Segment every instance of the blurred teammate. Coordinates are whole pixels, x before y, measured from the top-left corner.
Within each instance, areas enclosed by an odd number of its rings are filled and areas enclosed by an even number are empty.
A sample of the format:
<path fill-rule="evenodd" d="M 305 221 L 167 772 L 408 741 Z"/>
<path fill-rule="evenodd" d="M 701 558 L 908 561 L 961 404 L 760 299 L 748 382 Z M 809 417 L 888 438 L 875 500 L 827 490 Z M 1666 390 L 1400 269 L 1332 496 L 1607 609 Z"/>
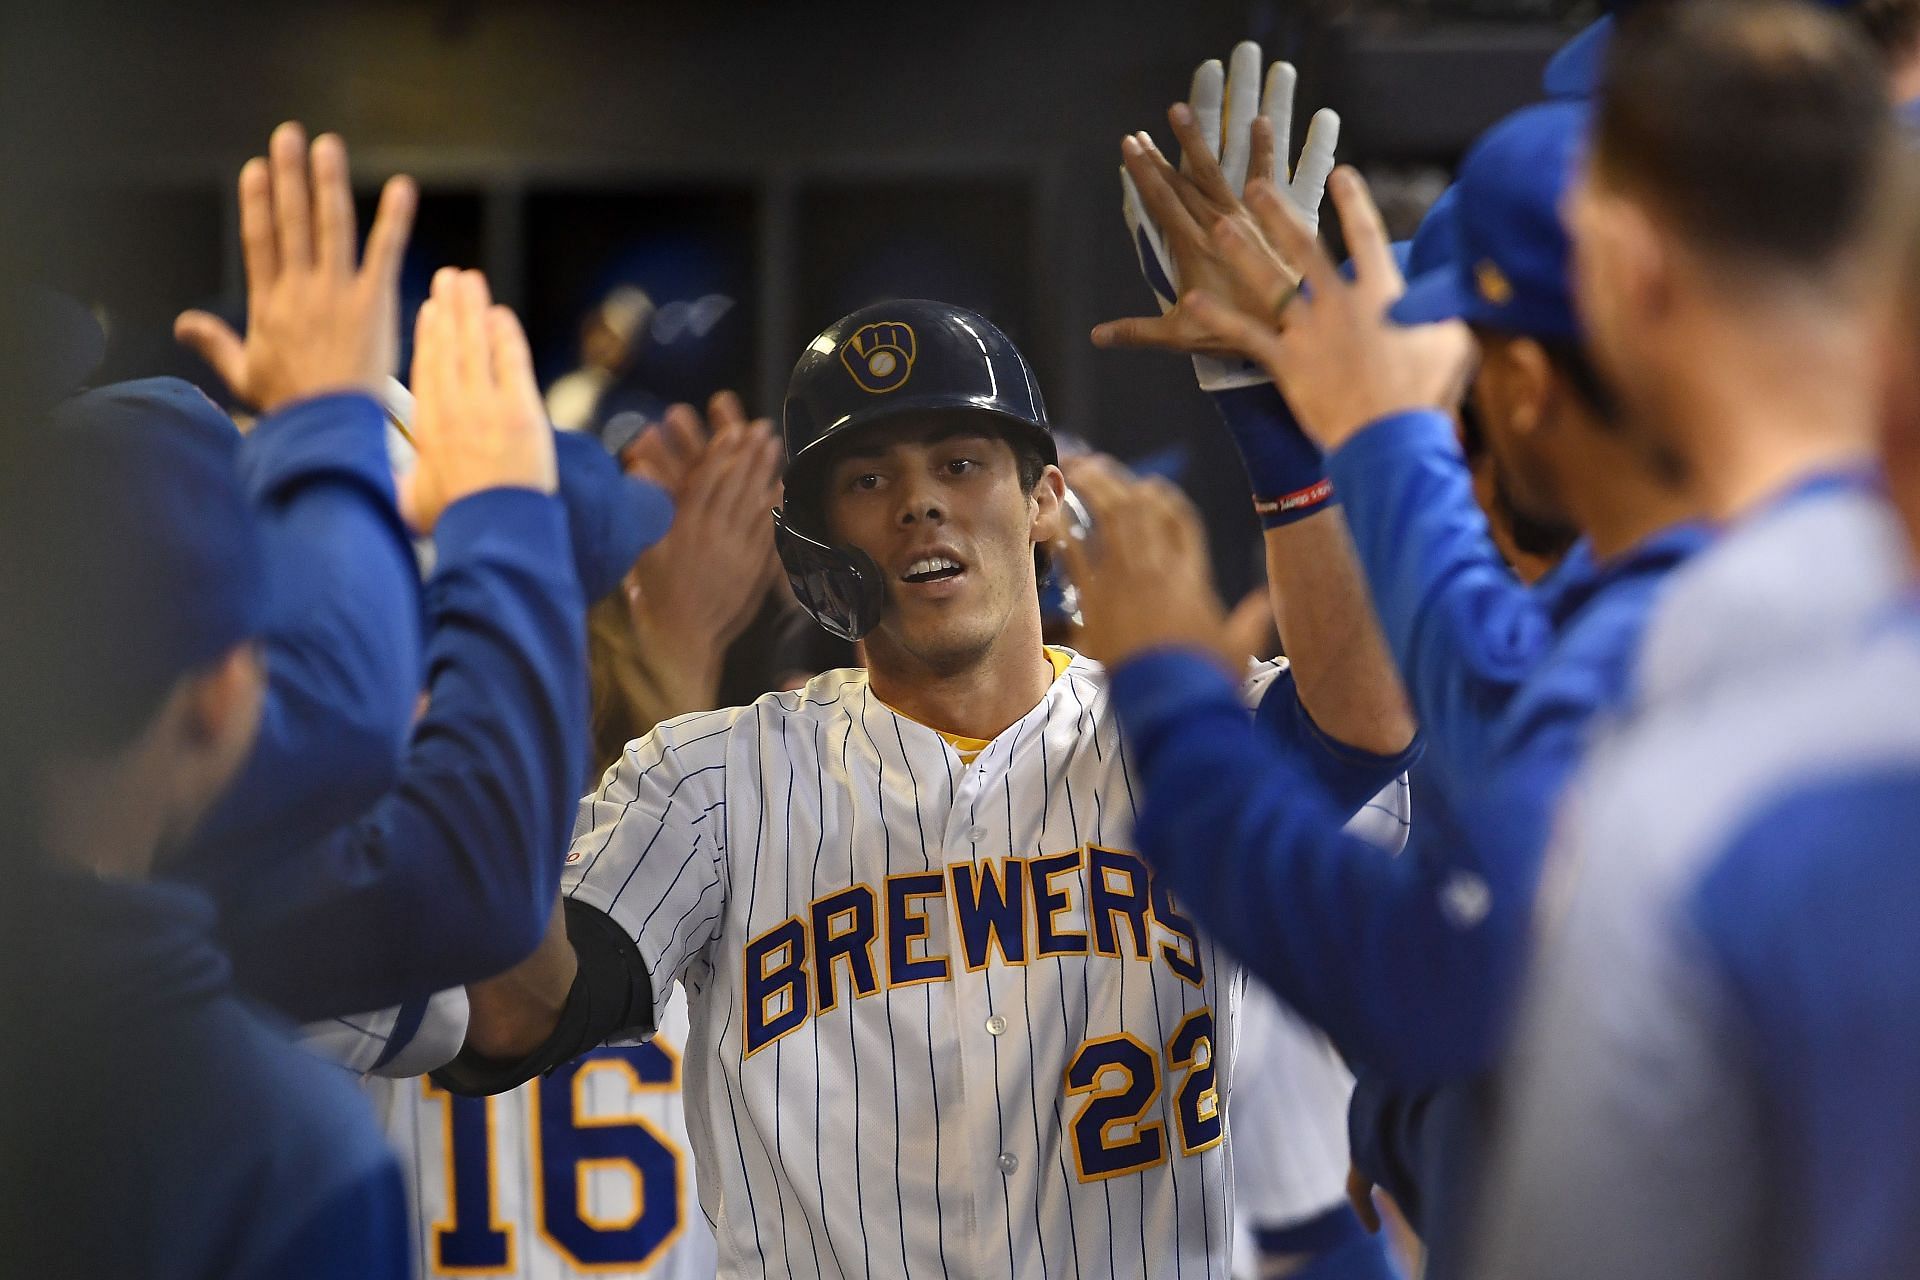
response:
<path fill-rule="evenodd" d="M 597 1048 L 561 1069 L 492 1099 L 453 1095 L 424 1079 L 372 1082 L 389 1135 L 410 1174 L 421 1275 L 442 1277 L 492 1267 L 539 1279 L 604 1274 L 710 1280 L 716 1268 L 713 1233 L 698 1209 L 683 1093 L 687 1017 L 685 995 L 676 991 L 648 1044 Z M 768 586 L 767 565 L 777 564 L 764 514 L 774 500 L 779 451 L 763 423 L 748 423 L 736 396 L 714 397 L 710 431 L 686 405 L 669 411 L 680 439 L 676 465 L 653 469 L 676 496 L 675 522 L 615 592 L 592 609 L 589 640 L 595 742 L 618 739 L 594 752 L 595 777 L 617 762 L 627 743 L 662 720 L 716 706 L 723 651 Z M 458 991 L 463 1013 L 452 1048 L 428 1067 L 449 1059 L 465 1034 L 464 992 Z"/>
<path fill-rule="evenodd" d="M 234 994 L 231 969 L 212 937 L 214 909 L 204 893 L 158 880 L 249 755 L 266 683 L 257 642 L 266 608 L 268 563 L 235 467 L 238 433 L 197 391 L 176 382 L 172 397 L 155 396 L 152 384 L 104 388 L 66 403 L 26 466 L 4 475 L 6 650 L 30 663 L 9 704 L 10 729 L 31 736 L 29 845 L 14 850 L 6 894 L 21 910 L 11 953 L 30 963 L 38 990 L 10 1030 L 34 1055 L 8 1088 L 4 1207 L 9 1269 L 36 1275 L 406 1276 L 402 1186 L 392 1159 L 349 1081 L 287 1043 L 284 1031 Z"/>
<path fill-rule="evenodd" d="M 1632 697 L 1596 747 L 1562 821 L 1542 919 L 1543 953 L 1515 1051 L 1516 1094 L 1487 1204 L 1484 1274 L 1498 1276 L 1870 1276 L 1908 1274 L 1915 1252 L 1910 1007 L 1910 928 L 1883 915 L 1903 895 L 1910 859 L 1884 857 L 1912 789 L 1875 776 L 1915 755 L 1907 701 L 1916 684 L 1905 628 L 1875 625 L 1892 604 L 1905 566 L 1868 457 L 1882 393 L 1878 333 L 1890 276 L 1880 209 L 1896 141 L 1872 51 L 1842 23 L 1805 6 L 1701 3 L 1638 12 L 1615 33 L 1591 159 L 1571 207 L 1583 311 L 1599 358 L 1649 442 L 1674 456 L 1725 528 L 1715 545 L 1674 578 L 1645 635 Z"/>
<path fill-rule="evenodd" d="M 1224 1116 L 1235 982 L 1130 851 L 1131 781 L 1095 668 L 1070 653 L 1042 648 L 1034 547 L 1057 533 L 1062 486 L 1042 408 L 1024 360 L 982 317 L 940 304 L 902 300 L 855 313 L 811 343 L 790 384 L 782 555 L 799 598 L 832 631 L 864 638 L 870 664 L 737 709 L 674 720 L 633 746 L 585 805 L 570 862 L 565 924 L 534 959 L 499 981 L 469 988 L 475 1014 L 467 1052 L 438 1078 L 467 1090 L 509 1087 L 606 1039 L 649 1033 L 675 981 L 686 985 L 692 1016 L 687 1097 L 704 1204 L 715 1220 L 723 1275 L 989 1269 L 1110 1275 L 1227 1272 L 1230 1243 Z M 1309 678 L 1303 664 L 1298 687 L 1328 732 L 1392 733 L 1395 690 Z M 1400 758 L 1319 747 L 1356 806 L 1399 768 Z M 1269 698 L 1294 702 L 1296 685 L 1269 672 Z M 1328 639 L 1302 627 L 1301 652 Z"/>
<path fill-rule="evenodd" d="M 1185 171 L 1177 174 L 1149 147 L 1131 146 L 1127 168 L 1156 217 L 1183 226 L 1191 278 L 1243 310 L 1189 295 L 1177 307 L 1194 333 L 1260 358 L 1329 462 L 1381 617 L 1429 742 L 1424 768 L 1448 816 L 1407 860 L 1384 859 L 1337 836 L 1335 821 L 1294 800 L 1296 765 L 1220 726 L 1214 677 L 1194 657 L 1149 652 L 1176 629 L 1118 620 L 1139 584 L 1097 588 L 1102 600 L 1101 654 L 1124 662 L 1120 712 L 1140 751 L 1147 780 L 1143 845 L 1222 941 L 1321 1027 L 1373 1083 L 1355 1116 L 1363 1164 L 1386 1176 L 1435 1242 L 1437 1269 L 1451 1269 L 1483 1125 L 1476 1074 L 1494 1063 L 1523 963 L 1536 868 L 1554 796 L 1579 755 L 1591 717 L 1620 695 L 1641 624 L 1664 576 L 1698 544 L 1689 497 L 1613 421 L 1612 398 L 1584 355 L 1570 302 L 1566 236 L 1557 213 L 1586 120 L 1577 104 L 1524 110 L 1490 131 L 1469 156 L 1459 185 L 1424 234 L 1447 243 L 1440 262 L 1386 318 L 1402 287 L 1373 208 L 1352 174 L 1336 175 L 1336 197 L 1356 264 L 1353 284 L 1344 282 L 1271 186 L 1249 183 L 1246 204 L 1231 195 L 1176 108 Z M 1573 525 L 1584 539 L 1533 591 L 1517 582 L 1487 532 L 1447 414 L 1463 371 L 1456 339 L 1437 322 L 1471 322 L 1480 360 L 1473 401 L 1509 498 L 1535 518 Z M 1126 506 L 1125 485 L 1088 488 L 1090 505 Z M 1286 260 L 1306 265 L 1309 297 L 1291 300 Z M 1276 336 L 1270 299 L 1288 307 Z"/>
<path fill-rule="evenodd" d="M 1391 1274 L 1381 1242 L 1368 1239 L 1345 1199 L 1345 1111 L 1353 1080 L 1335 1052 L 1267 990 L 1254 990 L 1243 1005 L 1245 1050 L 1234 1112 L 1236 1216 L 1244 1250 L 1236 1266 L 1243 1275 L 1358 1276 Z M 1311 607 L 1319 584 L 1301 579 L 1297 569 L 1302 546 L 1311 543 L 1323 564 L 1352 565 L 1319 452 L 1301 435 L 1271 379 L 1255 364 L 1194 341 L 1178 303 L 1179 290 L 1198 282 L 1210 264 L 1193 252 L 1191 220 L 1170 216 L 1123 170 L 1124 211 L 1146 281 L 1163 313 L 1159 318 L 1113 322 L 1095 331 L 1102 343 L 1152 342 L 1191 353 L 1197 381 L 1223 419 L 1247 469 L 1268 555 L 1269 583 L 1253 600 L 1268 630 Z M 1291 207 L 1308 222 L 1316 219 L 1337 143 L 1339 119 L 1332 111 L 1316 112 L 1292 170 L 1280 168 L 1287 154 L 1297 72 L 1289 63 L 1277 62 L 1264 74 L 1259 45 L 1242 41 L 1225 68 L 1215 59 L 1196 69 L 1185 111 L 1190 166 L 1205 164 L 1236 197 L 1248 179 L 1278 181 Z M 1406 830 L 1396 828 L 1381 845 L 1388 854 L 1402 847 Z M 1222 645 L 1244 649 L 1222 633 Z"/>

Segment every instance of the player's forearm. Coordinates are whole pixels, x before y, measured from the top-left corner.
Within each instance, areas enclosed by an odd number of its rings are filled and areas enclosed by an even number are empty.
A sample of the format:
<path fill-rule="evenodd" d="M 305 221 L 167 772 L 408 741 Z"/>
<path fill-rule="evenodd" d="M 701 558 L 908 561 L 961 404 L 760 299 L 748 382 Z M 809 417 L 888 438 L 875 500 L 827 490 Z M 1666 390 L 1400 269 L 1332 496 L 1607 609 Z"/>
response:
<path fill-rule="evenodd" d="M 1307 519 L 1265 531 L 1268 583 L 1284 650 L 1292 664 L 1300 700 L 1317 724 L 1336 741 L 1383 756 L 1404 750 L 1415 736 L 1414 718 L 1374 611 L 1367 585 L 1339 508 L 1329 508 Z"/>
<path fill-rule="evenodd" d="M 699 632 L 672 619 L 660 618 L 644 607 L 630 612 L 636 642 L 631 668 L 619 683 L 642 733 L 662 721 L 691 712 L 712 710 L 718 703 L 725 648 L 717 635 Z"/>
<path fill-rule="evenodd" d="M 483 1058 L 500 1061 L 519 1060 L 540 1046 L 556 1031 L 577 971 L 576 955 L 567 935 L 562 905 L 556 900 L 544 939 L 529 957 L 503 974 L 468 986 L 469 1016 L 465 1048 Z"/>
<path fill-rule="evenodd" d="M 1401 774 L 1412 768 L 1422 753 L 1418 744 L 1391 754 L 1374 754 L 1337 742 L 1313 721 L 1300 699 L 1289 668 L 1273 681 L 1255 709 L 1254 718 L 1265 739 L 1307 774 L 1319 793 L 1345 818 L 1350 818 Z"/>

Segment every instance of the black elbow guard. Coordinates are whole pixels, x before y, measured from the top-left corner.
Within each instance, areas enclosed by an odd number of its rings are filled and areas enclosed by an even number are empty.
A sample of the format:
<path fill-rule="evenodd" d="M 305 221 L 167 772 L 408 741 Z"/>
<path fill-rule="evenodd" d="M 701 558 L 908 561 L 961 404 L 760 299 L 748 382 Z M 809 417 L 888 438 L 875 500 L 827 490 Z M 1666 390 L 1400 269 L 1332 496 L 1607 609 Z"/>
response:
<path fill-rule="evenodd" d="M 452 1061 L 430 1075 L 433 1082 L 453 1094 L 476 1096 L 504 1093 L 616 1037 L 626 1039 L 645 1038 L 653 1033 L 653 990 L 636 941 L 604 912 L 569 898 L 563 906 L 568 939 L 577 957 L 577 972 L 554 1031 L 545 1042 L 517 1061 L 489 1059 L 465 1049 Z"/>

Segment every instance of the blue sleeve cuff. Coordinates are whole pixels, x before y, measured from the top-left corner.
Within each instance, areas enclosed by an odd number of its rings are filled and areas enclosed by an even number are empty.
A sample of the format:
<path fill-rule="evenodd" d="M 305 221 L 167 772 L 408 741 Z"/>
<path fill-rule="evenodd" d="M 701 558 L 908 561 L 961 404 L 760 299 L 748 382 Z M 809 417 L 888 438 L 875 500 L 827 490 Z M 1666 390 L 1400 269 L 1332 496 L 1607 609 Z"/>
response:
<path fill-rule="evenodd" d="M 240 473 L 252 501 L 259 503 L 279 498 L 290 486 L 325 475 L 360 483 L 391 508 L 395 502 L 395 489 L 386 446 L 386 415 L 376 400 L 361 392 L 343 392 L 296 401 L 264 417 L 242 443 Z"/>
<path fill-rule="evenodd" d="M 1349 496 L 1378 487 L 1383 469 L 1439 450 L 1458 460 L 1461 456 L 1454 422 L 1447 414 L 1435 409 L 1414 409 L 1383 417 L 1361 429 L 1327 457 L 1327 473 Z"/>
<path fill-rule="evenodd" d="M 1329 1211 L 1296 1226 L 1279 1229 L 1254 1228 L 1252 1233 L 1260 1253 L 1266 1258 L 1298 1260 L 1297 1268 L 1287 1273 L 1295 1280 L 1398 1280 L 1399 1273 L 1388 1256 L 1383 1239 L 1368 1235 L 1350 1206 L 1344 1202 Z"/>
<path fill-rule="evenodd" d="M 672 499 L 660 488 L 627 475 L 596 438 L 576 432 L 555 432 L 559 496 L 567 512 L 575 570 L 587 601 L 595 602 L 615 589 L 640 554 L 665 534 L 673 517 Z"/>

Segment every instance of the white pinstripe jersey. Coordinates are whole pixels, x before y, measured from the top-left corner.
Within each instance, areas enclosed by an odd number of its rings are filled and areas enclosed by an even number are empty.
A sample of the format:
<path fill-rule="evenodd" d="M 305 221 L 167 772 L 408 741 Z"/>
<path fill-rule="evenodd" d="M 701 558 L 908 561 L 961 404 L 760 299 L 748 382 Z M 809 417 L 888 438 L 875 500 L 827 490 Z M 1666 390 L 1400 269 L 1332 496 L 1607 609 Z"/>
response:
<path fill-rule="evenodd" d="M 569 895 L 606 912 L 636 938 L 660 1000 L 680 980 L 691 996 L 685 1091 L 703 1205 L 717 1232 L 721 1275 L 832 1277 L 951 1275 L 1228 1276 L 1232 1199 L 1223 1120 L 1239 976 L 1158 888 L 1130 847 L 1135 790 L 1099 666 L 1075 656 L 1038 705 L 966 762 L 946 739 L 875 699 L 861 670 L 839 670 L 750 706 L 674 719 L 632 745 L 583 804 L 564 884 Z"/>
<path fill-rule="evenodd" d="M 1236 1222 L 1236 1273 L 1250 1277 L 1261 1274 L 1254 1231 L 1293 1228 L 1346 1203 L 1346 1179 L 1350 1163 L 1347 1116 L 1354 1078 L 1329 1041 L 1263 985 L 1251 984 L 1243 1004 L 1236 1064 L 1236 1089 L 1232 1116 Z"/>
<path fill-rule="evenodd" d="M 650 1280 L 713 1280 L 716 1265 L 713 1237 L 697 1206 L 681 1091 L 686 1017 L 684 997 L 668 1003 L 659 1032 L 647 1045 L 602 1048 L 506 1094 L 485 1098 L 451 1096 L 424 1078 L 368 1082 L 407 1177 L 420 1277 L 504 1275 L 530 1280 L 569 1280 L 590 1275 Z"/>

